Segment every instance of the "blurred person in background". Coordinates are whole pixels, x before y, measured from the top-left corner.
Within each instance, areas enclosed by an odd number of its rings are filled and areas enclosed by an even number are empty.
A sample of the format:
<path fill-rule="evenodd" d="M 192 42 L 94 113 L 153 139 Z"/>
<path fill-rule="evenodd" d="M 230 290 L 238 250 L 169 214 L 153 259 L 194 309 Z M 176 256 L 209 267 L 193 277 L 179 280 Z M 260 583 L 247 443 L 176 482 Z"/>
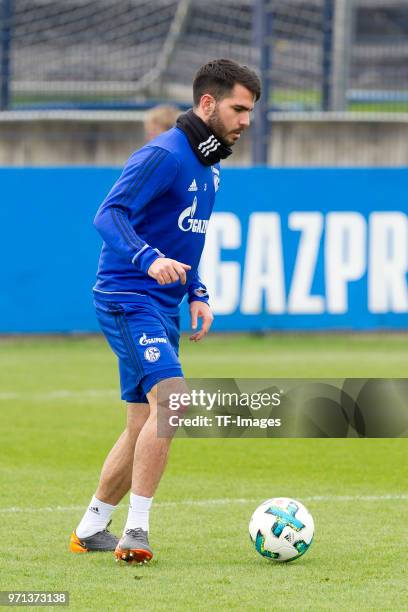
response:
<path fill-rule="evenodd" d="M 147 142 L 158 136 L 162 133 L 174 127 L 177 119 L 180 114 L 180 110 L 174 106 L 162 104 L 149 109 L 146 113 L 144 120 L 144 125 L 145 141 Z"/>

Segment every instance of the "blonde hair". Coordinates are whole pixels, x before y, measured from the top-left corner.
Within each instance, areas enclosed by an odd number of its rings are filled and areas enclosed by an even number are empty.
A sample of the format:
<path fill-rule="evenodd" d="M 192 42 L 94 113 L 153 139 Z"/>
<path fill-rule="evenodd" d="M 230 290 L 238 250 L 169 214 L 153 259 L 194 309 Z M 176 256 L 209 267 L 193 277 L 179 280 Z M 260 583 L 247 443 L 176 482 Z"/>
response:
<path fill-rule="evenodd" d="M 146 137 L 149 139 L 154 137 L 174 126 L 177 119 L 181 111 L 177 108 L 175 106 L 162 104 L 163 105 L 157 105 L 146 112 L 144 120 L 144 126 Z"/>

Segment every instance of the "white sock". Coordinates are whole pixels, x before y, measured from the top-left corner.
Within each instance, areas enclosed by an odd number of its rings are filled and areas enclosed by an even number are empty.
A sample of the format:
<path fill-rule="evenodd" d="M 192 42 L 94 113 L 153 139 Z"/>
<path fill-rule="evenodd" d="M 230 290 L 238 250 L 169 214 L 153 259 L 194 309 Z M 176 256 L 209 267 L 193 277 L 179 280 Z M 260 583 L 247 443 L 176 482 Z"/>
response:
<path fill-rule="evenodd" d="M 95 497 L 94 495 L 80 523 L 75 531 L 78 538 L 87 538 L 96 533 L 105 529 L 110 519 L 112 512 L 117 507 L 104 502 Z"/>
<path fill-rule="evenodd" d="M 141 528 L 145 531 L 149 531 L 149 514 L 153 498 L 154 497 L 147 497 L 141 496 L 131 493 L 130 496 L 130 500 L 128 516 L 124 530 L 124 534 L 129 529 Z"/>

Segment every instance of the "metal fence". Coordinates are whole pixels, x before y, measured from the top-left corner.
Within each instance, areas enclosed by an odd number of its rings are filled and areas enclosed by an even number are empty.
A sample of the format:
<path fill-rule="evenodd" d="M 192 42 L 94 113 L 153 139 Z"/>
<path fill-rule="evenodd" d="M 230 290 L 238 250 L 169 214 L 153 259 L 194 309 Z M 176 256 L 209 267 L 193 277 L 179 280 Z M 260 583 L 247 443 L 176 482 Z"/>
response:
<path fill-rule="evenodd" d="M 169 97 L 188 102 L 190 98 L 189 87 L 193 73 L 203 61 L 218 56 L 227 56 L 261 69 L 270 89 L 268 104 L 278 110 L 348 110 L 369 109 L 391 111 L 408 110 L 408 0 L 209 0 L 205 3 L 192 0 L 0 0 L 1 78 L 1 104 L 3 109 L 52 104 L 61 106 L 65 103 L 105 105 L 114 103 L 130 105 L 154 97 Z"/>
<path fill-rule="evenodd" d="M 255 68 L 261 73 L 264 93 L 256 112 L 253 162 L 265 162 L 268 158 L 271 118 L 300 115 L 338 117 L 340 113 L 368 113 L 382 117 L 408 117 L 408 0 L 206 0 L 98 0 L 0 0 L 0 110 L 67 109 L 140 109 L 162 100 L 171 100 L 183 105 L 191 104 L 191 84 L 194 73 L 201 64 L 216 57 L 228 57 Z"/>

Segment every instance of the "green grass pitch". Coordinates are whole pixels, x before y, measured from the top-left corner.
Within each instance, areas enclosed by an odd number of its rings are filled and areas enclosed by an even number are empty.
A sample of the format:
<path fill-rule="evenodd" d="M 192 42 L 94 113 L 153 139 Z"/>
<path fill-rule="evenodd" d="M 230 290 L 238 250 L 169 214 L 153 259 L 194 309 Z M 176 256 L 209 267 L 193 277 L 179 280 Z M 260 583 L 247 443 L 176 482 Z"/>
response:
<path fill-rule="evenodd" d="M 5 590 L 69 590 L 72 610 L 331 610 L 407 610 L 406 574 L 407 516 L 406 440 L 265 439 L 225 440 L 178 439 L 174 442 L 168 467 L 155 499 L 151 520 L 151 540 L 156 556 L 149 566 L 118 566 L 111 554 L 75 555 L 68 552 L 68 538 L 95 489 L 102 460 L 123 427 L 125 411 L 117 395 L 118 381 L 114 357 L 101 338 L 3 340 L 0 344 L 1 474 L 0 522 L 2 529 L 0 564 L 0 589 Z M 408 335 L 340 335 L 214 336 L 195 346 L 183 339 L 182 358 L 186 375 L 194 377 L 405 377 L 408 371 Z M 250 542 L 246 526 L 257 504 L 272 496 L 289 496 L 304 502 L 315 518 L 316 538 L 307 554 L 292 564 L 274 564 L 258 556 Z M 126 514 L 126 499 L 115 513 L 112 530 L 120 533 Z"/>

